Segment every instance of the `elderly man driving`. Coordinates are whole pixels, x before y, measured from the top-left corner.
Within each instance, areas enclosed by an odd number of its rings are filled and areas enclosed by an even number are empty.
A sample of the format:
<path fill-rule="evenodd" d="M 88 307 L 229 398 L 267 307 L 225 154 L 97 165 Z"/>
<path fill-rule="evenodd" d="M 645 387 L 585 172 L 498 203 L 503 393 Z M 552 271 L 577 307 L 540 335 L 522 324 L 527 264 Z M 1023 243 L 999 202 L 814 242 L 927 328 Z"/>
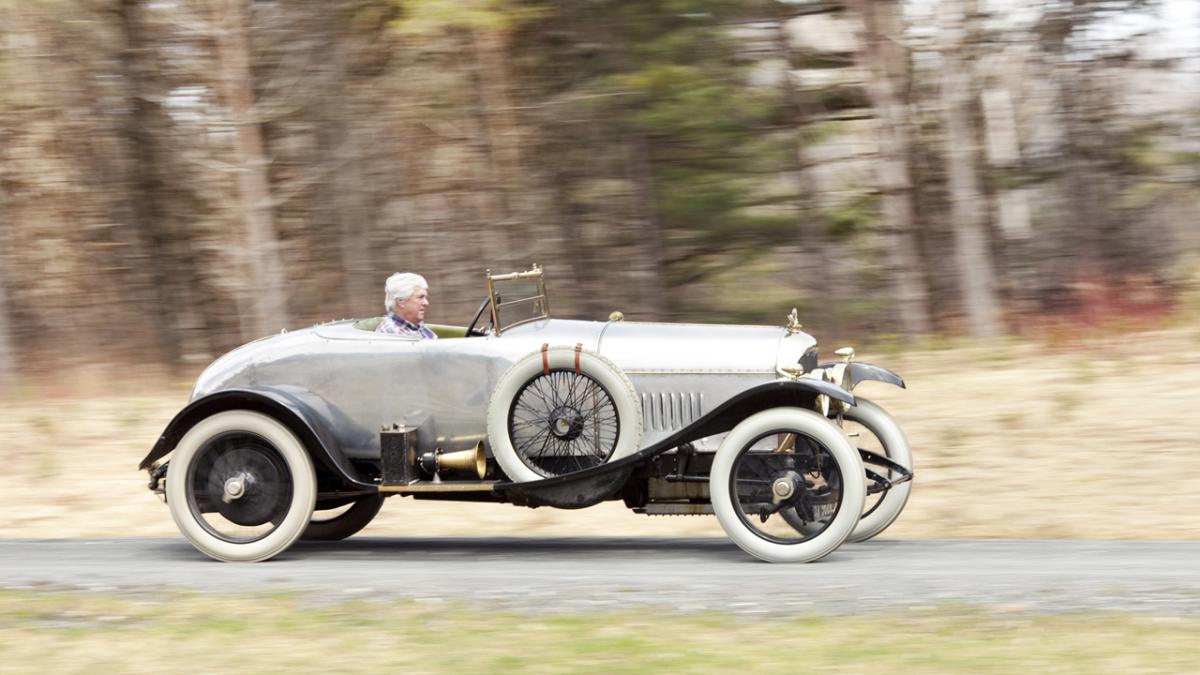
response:
<path fill-rule="evenodd" d="M 412 273 L 396 273 L 389 277 L 385 285 L 385 306 L 389 315 L 377 326 L 377 332 L 418 337 L 422 339 L 437 339 L 437 335 L 424 324 L 424 316 L 429 304 L 428 284 L 422 276 Z"/>

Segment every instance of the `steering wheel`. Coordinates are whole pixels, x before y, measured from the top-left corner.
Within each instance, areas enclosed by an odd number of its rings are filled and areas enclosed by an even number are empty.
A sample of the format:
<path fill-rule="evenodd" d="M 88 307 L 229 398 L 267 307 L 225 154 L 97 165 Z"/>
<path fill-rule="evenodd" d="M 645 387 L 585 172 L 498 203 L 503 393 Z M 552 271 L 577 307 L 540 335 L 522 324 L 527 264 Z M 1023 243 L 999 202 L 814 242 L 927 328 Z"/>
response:
<path fill-rule="evenodd" d="M 489 333 L 485 330 L 476 328 L 482 318 L 485 311 L 489 306 L 491 301 L 489 296 L 480 305 L 477 311 L 466 329 L 466 336 L 484 336 Z"/>

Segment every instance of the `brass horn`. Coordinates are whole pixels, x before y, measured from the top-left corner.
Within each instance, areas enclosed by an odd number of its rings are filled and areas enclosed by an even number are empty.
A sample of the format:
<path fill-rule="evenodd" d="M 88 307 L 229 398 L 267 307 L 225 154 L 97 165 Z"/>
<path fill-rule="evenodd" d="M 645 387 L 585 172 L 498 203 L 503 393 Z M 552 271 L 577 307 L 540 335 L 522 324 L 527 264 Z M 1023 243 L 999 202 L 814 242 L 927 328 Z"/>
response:
<path fill-rule="evenodd" d="M 487 469 L 487 461 L 483 441 L 479 441 L 474 449 L 445 453 L 441 449 L 421 454 L 419 461 L 421 468 L 429 474 L 436 474 L 443 469 L 470 472 L 474 472 L 480 480 L 484 479 Z"/>

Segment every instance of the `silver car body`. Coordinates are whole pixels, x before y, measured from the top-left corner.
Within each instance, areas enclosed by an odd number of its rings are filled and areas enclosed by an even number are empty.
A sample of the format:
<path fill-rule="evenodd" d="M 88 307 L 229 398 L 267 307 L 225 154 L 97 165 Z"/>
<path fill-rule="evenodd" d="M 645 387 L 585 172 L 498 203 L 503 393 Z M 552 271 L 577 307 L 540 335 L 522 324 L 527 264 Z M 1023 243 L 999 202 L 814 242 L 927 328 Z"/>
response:
<path fill-rule="evenodd" d="M 452 451 L 470 448 L 486 439 L 486 419 L 489 396 L 508 366 L 545 345 L 579 346 L 608 358 L 631 379 L 643 407 L 642 448 L 660 442 L 743 391 L 781 378 L 780 369 L 815 366 L 816 341 L 808 334 L 779 327 L 740 326 L 542 319 L 506 330 L 500 335 L 422 340 L 364 330 L 353 321 L 335 322 L 264 338 L 234 350 L 213 363 L 199 378 L 192 393 L 193 401 L 227 390 L 265 391 L 292 401 L 314 418 L 347 459 L 379 459 L 381 426 L 399 423 L 420 429 L 420 445 Z"/>
<path fill-rule="evenodd" d="M 442 339 L 432 340 L 374 332 L 379 320 L 333 322 L 254 341 L 218 359 L 198 378 L 189 404 L 174 417 L 140 466 L 150 473 L 150 489 L 163 495 L 182 533 L 201 551 L 218 560 L 265 561 L 303 537 L 322 540 L 349 537 L 370 522 L 388 494 L 575 509 L 618 498 L 636 512 L 661 515 L 714 513 L 734 542 L 756 557 L 775 562 L 807 562 L 824 556 L 850 537 L 871 538 L 891 524 L 905 504 L 912 475 L 908 445 L 892 418 L 872 403 L 860 411 L 851 389 L 865 379 L 904 384 L 892 371 L 855 361 L 852 348 L 840 349 L 837 363 L 819 365 L 815 340 L 801 330 L 795 309 L 782 327 L 625 322 L 617 312 L 606 322 L 551 319 L 540 269 L 487 277 L 488 297 L 467 328 L 435 327 Z M 882 454 L 854 447 L 839 425 L 858 414 L 866 430 L 885 443 Z M 568 444 L 581 437 L 588 414 L 596 430 L 583 438 L 578 455 Z M 515 427 L 523 430 L 523 451 L 514 447 Z M 868 493 L 883 494 L 864 512 Z"/>

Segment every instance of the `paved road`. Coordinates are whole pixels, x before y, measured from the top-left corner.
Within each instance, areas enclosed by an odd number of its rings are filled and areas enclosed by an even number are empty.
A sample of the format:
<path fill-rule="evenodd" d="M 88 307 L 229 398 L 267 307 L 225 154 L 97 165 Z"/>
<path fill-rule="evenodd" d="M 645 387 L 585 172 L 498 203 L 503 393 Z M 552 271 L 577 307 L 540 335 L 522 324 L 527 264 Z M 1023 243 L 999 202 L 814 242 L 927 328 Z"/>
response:
<path fill-rule="evenodd" d="M 1200 616 L 1200 542 L 1022 541 L 990 540 L 878 541 L 844 547 L 820 562 L 806 565 L 773 565 L 754 561 L 724 539 L 584 538 L 367 538 L 335 543 L 299 544 L 275 560 L 257 564 L 226 564 L 207 560 L 180 538 L 81 540 L 0 540 L 0 588 L 57 588 L 140 594 L 163 589 L 235 592 L 299 589 L 330 600 L 380 596 L 429 602 L 456 601 L 518 611 L 645 608 L 669 610 L 799 614 L 930 608 L 966 604 L 1004 611 L 1053 612 L 1100 609 Z"/>

